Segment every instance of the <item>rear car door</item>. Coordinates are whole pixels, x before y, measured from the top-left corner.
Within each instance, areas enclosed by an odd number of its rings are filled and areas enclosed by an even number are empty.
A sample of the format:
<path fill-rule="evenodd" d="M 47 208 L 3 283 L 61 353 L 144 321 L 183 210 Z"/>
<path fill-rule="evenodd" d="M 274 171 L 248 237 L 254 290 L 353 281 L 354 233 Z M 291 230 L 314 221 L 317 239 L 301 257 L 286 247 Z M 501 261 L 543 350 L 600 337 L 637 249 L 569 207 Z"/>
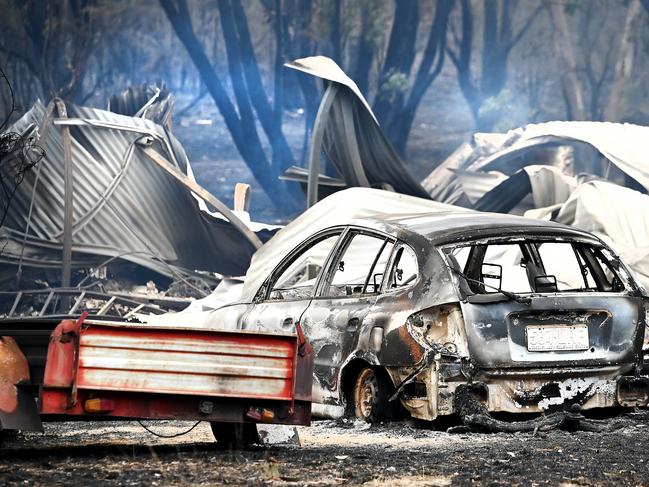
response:
<path fill-rule="evenodd" d="M 363 229 L 351 228 L 330 260 L 313 299 L 302 317 L 301 323 L 314 349 L 315 358 L 313 400 L 319 403 L 334 403 L 338 401 L 337 389 L 337 377 L 341 366 L 356 346 L 360 331 L 368 325 L 365 321 L 378 296 L 390 257 L 394 247 L 394 238 Z"/>

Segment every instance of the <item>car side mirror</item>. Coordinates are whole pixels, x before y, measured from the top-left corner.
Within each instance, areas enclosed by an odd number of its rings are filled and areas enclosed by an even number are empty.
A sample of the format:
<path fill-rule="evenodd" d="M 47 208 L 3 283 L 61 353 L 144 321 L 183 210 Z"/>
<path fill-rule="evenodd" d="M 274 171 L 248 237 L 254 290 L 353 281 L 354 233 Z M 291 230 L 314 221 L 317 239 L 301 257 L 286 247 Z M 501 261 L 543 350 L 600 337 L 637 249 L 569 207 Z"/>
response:
<path fill-rule="evenodd" d="M 481 280 L 482 282 L 500 290 L 502 283 L 502 266 L 497 264 L 483 263 L 481 267 Z M 487 279 L 497 281 L 497 285 L 484 281 Z"/>

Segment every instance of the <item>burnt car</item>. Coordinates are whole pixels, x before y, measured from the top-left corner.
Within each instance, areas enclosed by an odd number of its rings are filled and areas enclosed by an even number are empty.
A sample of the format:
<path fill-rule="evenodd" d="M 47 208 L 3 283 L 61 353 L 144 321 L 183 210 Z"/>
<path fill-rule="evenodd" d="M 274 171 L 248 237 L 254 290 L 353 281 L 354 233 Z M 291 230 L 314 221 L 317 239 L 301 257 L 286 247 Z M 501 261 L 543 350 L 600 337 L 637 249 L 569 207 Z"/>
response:
<path fill-rule="evenodd" d="M 629 270 L 603 241 L 586 232 L 551 222 L 500 214 L 444 212 L 361 219 L 315 232 L 285 256 L 263 282 L 252 299 L 213 311 L 207 323 L 246 329 L 289 330 L 299 322 L 315 351 L 313 414 L 337 418 L 347 413 L 372 422 L 389 418 L 399 403 L 415 418 L 430 420 L 455 413 L 454 398 L 459 386 L 471 383 L 471 389 L 490 412 L 539 413 L 578 404 L 582 409 L 646 406 L 649 399 L 649 383 L 643 373 L 643 342 L 646 328 L 645 291 Z"/>

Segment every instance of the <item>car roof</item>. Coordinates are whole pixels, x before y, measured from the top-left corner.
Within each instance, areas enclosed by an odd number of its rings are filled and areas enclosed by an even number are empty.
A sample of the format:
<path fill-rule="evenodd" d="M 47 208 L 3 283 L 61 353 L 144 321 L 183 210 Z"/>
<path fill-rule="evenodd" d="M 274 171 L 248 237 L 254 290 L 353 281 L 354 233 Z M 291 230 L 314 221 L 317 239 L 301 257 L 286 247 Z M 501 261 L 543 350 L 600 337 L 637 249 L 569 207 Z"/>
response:
<path fill-rule="evenodd" d="M 397 233 L 414 233 L 425 237 L 436 244 L 443 244 L 461 241 L 501 236 L 545 236 L 572 237 L 597 241 L 597 237 L 587 232 L 555 222 L 505 214 L 477 212 L 471 211 L 454 211 L 450 212 L 438 212 L 421 214 L 379 215 L 354 221 L 355 224 L 372 228 L 377 224 L 383 223 L 390 227 Z"/>

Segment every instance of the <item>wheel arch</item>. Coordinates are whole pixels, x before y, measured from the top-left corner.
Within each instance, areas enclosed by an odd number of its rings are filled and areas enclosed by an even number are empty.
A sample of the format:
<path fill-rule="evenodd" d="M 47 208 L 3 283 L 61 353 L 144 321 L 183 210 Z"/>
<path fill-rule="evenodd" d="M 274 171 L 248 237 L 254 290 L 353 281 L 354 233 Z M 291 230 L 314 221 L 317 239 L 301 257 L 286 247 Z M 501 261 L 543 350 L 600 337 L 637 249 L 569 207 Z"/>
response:
<path fill-rule="evenodd" d="M 388 383 L 394 385 L 392 378 L 385 367 L 379 364 L 376 357 L 359 357 L 357 356 L 348 361 L 341 370 L 339 384 L 339 395 L 346 415 L 353 414 L 353 410 L 349 410 L 353 403 L 351 396 L 355 382 L 360 372 L 367 367 L 371 368 L 389 382 Z"/>

